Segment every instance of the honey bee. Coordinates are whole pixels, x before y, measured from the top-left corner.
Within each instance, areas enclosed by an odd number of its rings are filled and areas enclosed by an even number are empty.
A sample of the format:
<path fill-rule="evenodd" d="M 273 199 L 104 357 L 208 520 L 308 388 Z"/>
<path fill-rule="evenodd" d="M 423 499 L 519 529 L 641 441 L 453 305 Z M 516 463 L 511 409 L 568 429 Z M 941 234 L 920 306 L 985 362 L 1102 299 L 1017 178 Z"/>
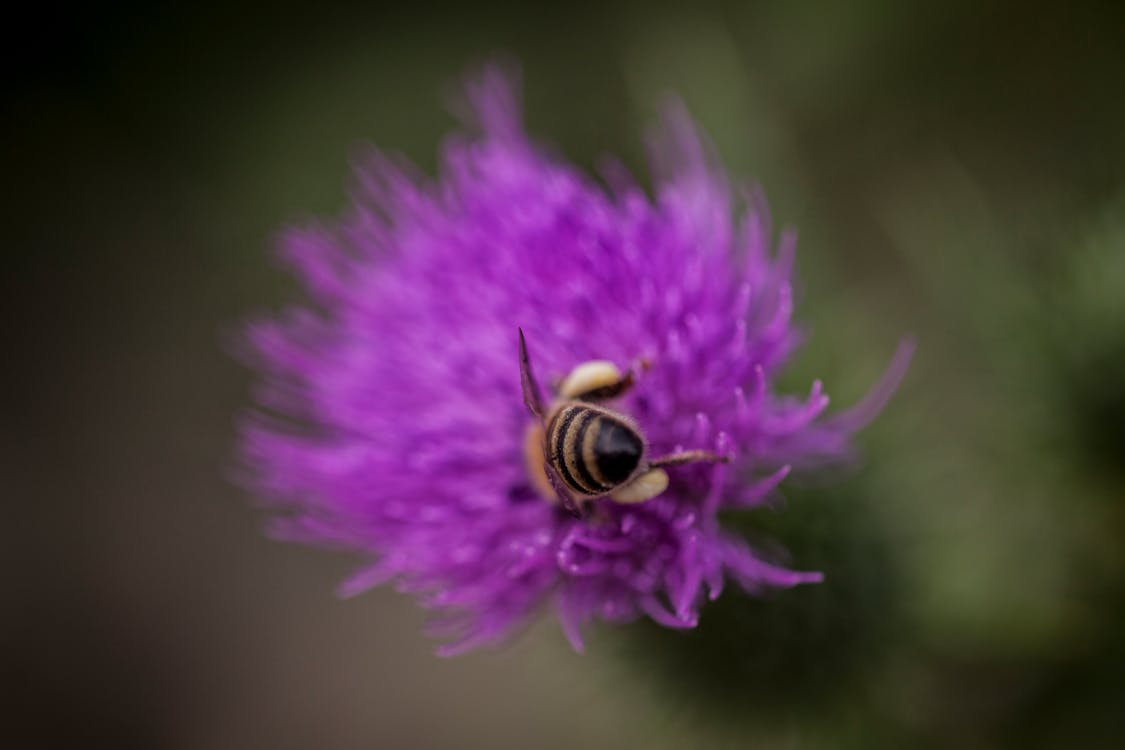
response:
<path fill-rule="evenodd" d="M 632 418 L 603 404 L 624 394 L 635 382 L 635 366 L 623 375 L 613 362 L 599 360 L 582 363 L 573 369 L 556 387 L 554 401 L 544 410 L 538 385 L 532 373 L 524 335 L 520 328 L 519 343 L 521 382 L 524 403 L 536 421 L 527 430 L 524 448 L 529 474 L 536 488 L 545 498 L 558 500 L 567 511 L 576 516 L 580 515 L 579 503 L 605 496 L 618 503 L 639 503 L 657 496 L 667 489 L 669 477 L 662 467 L 698 462 L 728 462 L 730 457 L 700 450 L 684 451 L 657 458 L 648 458 L 648 445 L 639 426 Z"/>

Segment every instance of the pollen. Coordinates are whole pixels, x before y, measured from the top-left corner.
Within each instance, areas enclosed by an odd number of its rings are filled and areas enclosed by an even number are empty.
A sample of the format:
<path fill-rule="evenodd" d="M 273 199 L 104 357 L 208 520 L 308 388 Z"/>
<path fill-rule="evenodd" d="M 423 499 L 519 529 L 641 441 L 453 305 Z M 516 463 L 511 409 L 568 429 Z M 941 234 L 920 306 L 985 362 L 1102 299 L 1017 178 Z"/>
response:
<path fill-rule="evenodd" d="M 609 388 L 618 384 L 622 381 L 622 374 L 616 365 L 612 362 L 604 360 L 593 360 L 579 365 L 563 380 L 558 389 L 559 396 L 566 399 L 573 398 L 581 394 L 603 388 Z"/>
<path fill-rule="evenodd" d="M 529 425 L 525 433 L 524 442 L 524 458 L 529 480 L 534 488 L 542 498 L 554 504 L 558 502 L 556 494 L 546 473 L 544 449 L 544 442 L 545 438 L 543 424 L 536 422 Z"/>

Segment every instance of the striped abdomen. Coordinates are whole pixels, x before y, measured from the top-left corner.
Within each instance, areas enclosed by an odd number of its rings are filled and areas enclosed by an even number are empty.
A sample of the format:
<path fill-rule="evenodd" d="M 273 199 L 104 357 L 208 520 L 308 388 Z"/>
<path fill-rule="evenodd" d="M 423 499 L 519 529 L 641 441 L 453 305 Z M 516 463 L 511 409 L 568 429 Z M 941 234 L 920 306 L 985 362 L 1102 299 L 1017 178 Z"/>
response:
<path fill-rule="evenodd" d="M 568 488 L 581 495 L 594 496 L 605 494 L 629 479 L 637 468 L 644 452 L 644 443 L 636 429 L 618 415 L 606 409 L 577 402 L 563 404 L 550 418 L 546 428 L 546 445 L 547 457 L 555 471 Z"/>

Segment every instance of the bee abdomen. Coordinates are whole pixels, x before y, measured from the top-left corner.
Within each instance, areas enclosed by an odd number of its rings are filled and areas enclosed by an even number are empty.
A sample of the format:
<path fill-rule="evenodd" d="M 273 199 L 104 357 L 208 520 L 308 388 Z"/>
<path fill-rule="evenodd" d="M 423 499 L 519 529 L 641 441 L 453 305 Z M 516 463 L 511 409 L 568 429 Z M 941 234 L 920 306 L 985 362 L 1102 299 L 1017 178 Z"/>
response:
<path fill-rule="evenodd" d="M 643 446 L 640 436 L 626 424 L 613 419 L 603 418 L 603 423 L 598 432 L 593 453 L 597 473 L 615 487 L 631 477 L 640 462 Z"/>
<path fill-rule="evenodd" d="M 547 429 L 547 453 L 552 466 L 566 485 L 577 493 L 589 496 L 605 494 L 628 479 L 640 462 L 643 446 L 640 436 L 626 424 L 603 411 L 586 405 L 572 403 L 564 406 L 553 415 Z"/>

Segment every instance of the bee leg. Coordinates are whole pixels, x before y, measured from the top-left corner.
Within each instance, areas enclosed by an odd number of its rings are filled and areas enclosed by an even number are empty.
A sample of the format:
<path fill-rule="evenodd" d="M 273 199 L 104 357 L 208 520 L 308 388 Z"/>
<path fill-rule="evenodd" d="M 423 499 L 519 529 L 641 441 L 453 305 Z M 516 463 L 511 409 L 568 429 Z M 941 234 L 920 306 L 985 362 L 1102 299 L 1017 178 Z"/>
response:
<path fill-rule="evenodd" d="M 682 465 L 683 464 L 699 462 L 718 463 L 727 463 L 731 460 L 730 456 L 717 454 L 708 451 L 698 450 L 678 452 L 677 453 L 651 460 L 648 464 L 653 467 Z"/>
<path fill-rule="evenodd" d="M 533 416 L 542 418 L 543 410 L 539 387 L 532 373 L 524 335 L 521 327 L 519 333 L 519 351 L 522 394 L 525 405 Z"/>
<path fill-rule="evenodd" d="M 639 475 L 627 484 L 610 493 L 610 498 L 619 503 L 639 503 L 657 496 L 664 492 L 668 486 L 669 478 L 666 472 L 659 468 L 654 468 Z"/>
<path fill-rule="evenodd" d="M 563 508 L 572 516 L 576 518 L 582 518 L 582 513 L 580 507 L 574 498 L 563 484 L 561 480 L 548 463 L 544 463 L 544 469 L 548 479 L 554 490 Z"/>

